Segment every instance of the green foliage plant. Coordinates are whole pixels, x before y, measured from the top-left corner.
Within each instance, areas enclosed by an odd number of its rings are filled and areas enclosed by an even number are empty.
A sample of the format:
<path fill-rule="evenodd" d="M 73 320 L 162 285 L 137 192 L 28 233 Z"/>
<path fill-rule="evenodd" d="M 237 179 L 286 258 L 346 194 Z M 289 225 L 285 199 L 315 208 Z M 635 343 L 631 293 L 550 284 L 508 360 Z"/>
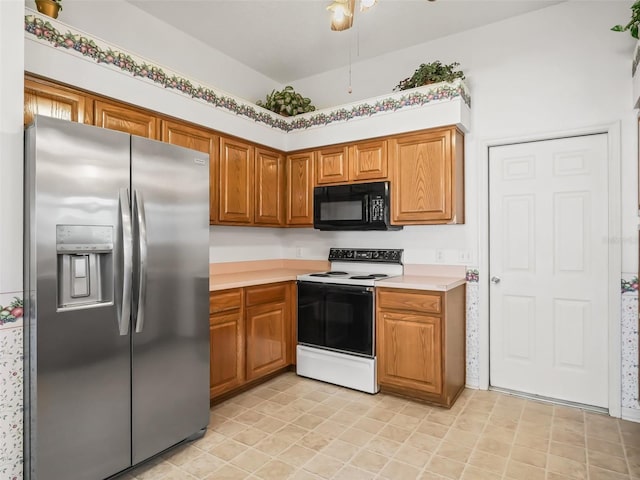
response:
<path fill-rule="evenodd" d="M 634 2 L 632 6 L 630 7 L 632 12 L 630 20 L 626 25 L 616 25 L 610 29 L 617 32 L 623 32 L 628 30 L 633 38 L 639 39 L 640 13 L 640 0 Z"/>
<path fill-rule="evenodd" d="M 298 114 L 310 112 L 315 110 L 315 106 L 312 105 L 310 99 L 303 96 L 295 91 L 292 86 L 286 86 L 283 90 L 279 91 L 274 90 L 266 96 L 266 100 L 263 102 L 259 100 L 256 104 L 283 116 L 293 116 Z"/>
<path fill-rule="evenodd" d="M 456 62 L 444 66 L 440 61 L 435 61 L 430 63 L 420 65 L 415 71 L 412 76 L 401 81 L 394 89 L 394 91 L 400 91 L 418 87 L 432 83 L 443 82 L 450 82 L 456 79 L 464 79 L 465 77 L 462 71 L 455 71 L 460 64 Z"/>

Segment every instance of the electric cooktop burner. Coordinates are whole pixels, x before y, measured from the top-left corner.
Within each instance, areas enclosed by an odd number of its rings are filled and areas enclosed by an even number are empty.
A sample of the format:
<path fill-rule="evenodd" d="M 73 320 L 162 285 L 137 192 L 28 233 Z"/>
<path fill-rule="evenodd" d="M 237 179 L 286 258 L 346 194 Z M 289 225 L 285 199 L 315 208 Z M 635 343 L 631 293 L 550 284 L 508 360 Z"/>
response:
<path fill-rule="evenodd" d="M 384 274 L 369 274 L 367 275 L 357 275 L 349 277 L 352 279 L 375 279 L 388 277 L 388 275 Z"/>
<path fill-rule="evenodd" d="M 403 274 L 402 249 L 343 249 L 331 248 L 329 254 L 330 270 L 301 275 L 297 277 L 299 281 L 358 286 L 375 286 L 376 281 Z"/>
<path fill-rule="evenodd" d="M 347 272 L 333 271 L 329 271 L 327 272 L 316 273 L 310 274 L 310 276 L 319 277 L 343 276 L 348 275 L 348 273 Z"/>

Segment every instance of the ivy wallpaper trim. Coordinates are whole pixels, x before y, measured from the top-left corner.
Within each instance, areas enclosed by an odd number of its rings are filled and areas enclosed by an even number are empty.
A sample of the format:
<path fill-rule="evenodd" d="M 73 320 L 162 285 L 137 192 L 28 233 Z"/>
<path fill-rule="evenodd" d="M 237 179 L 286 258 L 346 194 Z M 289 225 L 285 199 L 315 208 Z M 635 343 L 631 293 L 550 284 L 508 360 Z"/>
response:
<path fill-rule="evenodd" d="M 47 17 L 43 17 L 27 7 L 24 25 L 25 32 L 40 42 L 56 48 L 64 49 L 90 59 L 101 65 L 108 66 L 197 100 L 203 101 L 210 105 L 285 132 L 290 132 L 360 118 L 368 117 L 382 113 L 423 106 L 432 103 L 462 99 L 467 106 L 471 107 L 471 97 L 464 83 L 460 79 L 450 83 L 439 83 L 405 91 L 335 109 L 330 108 L 289 118 L 273 113 L 254 104 L 202 85 L 198 84 L 172 71 L 109 45 L 101 40 L 92 39 L 85 35 L 72 32 L 68 26 Z M 62 29 L 66 29 L 66 33 L 62 33 Z"/>

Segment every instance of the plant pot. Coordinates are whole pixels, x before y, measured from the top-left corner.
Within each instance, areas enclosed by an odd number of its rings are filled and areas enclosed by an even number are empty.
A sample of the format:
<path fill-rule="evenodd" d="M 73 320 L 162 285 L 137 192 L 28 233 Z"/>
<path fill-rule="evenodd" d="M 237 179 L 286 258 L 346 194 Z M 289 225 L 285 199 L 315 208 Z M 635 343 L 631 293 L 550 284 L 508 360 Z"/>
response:
<path fill-rule="evenodd" d="M 35 0 L 36 5 L 39 12 L 43 14 L 51 17 L 55 19 L 58 15 L 60 9 L 60 5 L 56 2 L 52 0 Z"/>

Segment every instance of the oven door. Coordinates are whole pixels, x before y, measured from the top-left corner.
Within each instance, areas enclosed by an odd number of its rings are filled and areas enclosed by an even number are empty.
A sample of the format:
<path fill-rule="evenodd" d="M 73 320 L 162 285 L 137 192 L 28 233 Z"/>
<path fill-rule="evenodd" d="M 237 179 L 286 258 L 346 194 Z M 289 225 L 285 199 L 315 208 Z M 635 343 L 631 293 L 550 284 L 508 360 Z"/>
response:
<path fill-rule="evenodd" d="M 298 343 L 309 346 L 351 354 L 371 357 L 375 356 L 374 348 L 375 344 L 374 337 L 374 301 L 373 288 L 369 287 L 352 286 L 307 282 L 298 282 Z"/>

